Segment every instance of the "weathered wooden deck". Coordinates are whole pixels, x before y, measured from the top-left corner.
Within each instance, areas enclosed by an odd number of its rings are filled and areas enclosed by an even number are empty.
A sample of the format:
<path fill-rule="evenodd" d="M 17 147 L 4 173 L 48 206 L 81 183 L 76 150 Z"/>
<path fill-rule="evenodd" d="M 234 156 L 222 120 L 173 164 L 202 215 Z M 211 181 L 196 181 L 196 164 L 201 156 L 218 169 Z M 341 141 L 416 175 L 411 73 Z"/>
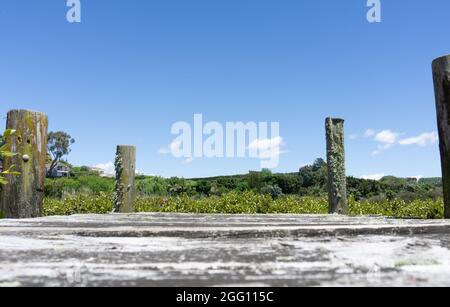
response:
<path fill-rule="evenodd" d="M 0 286 L 354 286 L 450 286 L 450 221 L 436 221 L 394 220 L 377 217 L 367 217 L 272 215 L 191 215 L 169 214 L 125 214 L 121 215 L 91 215 L 64 217 L 53 217 L 25 220 L 0 220 Z"/>

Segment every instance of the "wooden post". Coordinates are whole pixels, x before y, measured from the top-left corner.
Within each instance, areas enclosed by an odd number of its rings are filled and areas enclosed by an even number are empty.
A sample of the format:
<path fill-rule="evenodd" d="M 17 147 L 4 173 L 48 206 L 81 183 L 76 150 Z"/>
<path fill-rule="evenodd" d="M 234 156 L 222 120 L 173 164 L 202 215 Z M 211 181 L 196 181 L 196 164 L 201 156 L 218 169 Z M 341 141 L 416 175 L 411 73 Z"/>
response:
<path fill-rule="evenodd" d="M 117 150 L 115 162 L 116 174 L 116 183 L 114 201 L 114 207 L 113 209 L 115 213 L 131 213 L 135 211 L 134 203 L 135 195 L 135 174 L 136 152 L 136 148 L 133 146 L 117 146 Z"/>
<path fill-rule="evenodd" d="M 433 75 L 435 92 L 437 115 L 438 129 L 439 133 L 442 174 L 445 209 L 445 218 L 450 219 L 450 55 L 448 55 L 434 60 L 432 64 Z"/>
<path fill-rule="evenodd" d="M 338 213 L 339 214 L 347 214 L 347 201 L 346 182 L 345 159 L 344 136 L 344 120 L 340 119 L 326 118 L 326 125 L 327 155 L 328 177 L 329 210 L 330 214 Z"/>
<path fill-rule="evenodd" d="M 8 184 L 1 187 L 0 202 L 0 210 L 6 218 L 32 218 L 42 216 L 44 191 L 44 182 L 46 174 L 45 164 L 46 160 L 46 153 L 48 126 L 48 119 L 45 114 L 37 112 L 22 110 L 10 110 L 7 116 L 7 129 L 14 129 L 16 132 L 7 143 L 9 152 L 18 153 L 13 157 L 4 159 L 3 168 L 7 169 L 15 164 L 14 171 L 20 172 L 20 175 L 12 175 L 8 176 Z"/>

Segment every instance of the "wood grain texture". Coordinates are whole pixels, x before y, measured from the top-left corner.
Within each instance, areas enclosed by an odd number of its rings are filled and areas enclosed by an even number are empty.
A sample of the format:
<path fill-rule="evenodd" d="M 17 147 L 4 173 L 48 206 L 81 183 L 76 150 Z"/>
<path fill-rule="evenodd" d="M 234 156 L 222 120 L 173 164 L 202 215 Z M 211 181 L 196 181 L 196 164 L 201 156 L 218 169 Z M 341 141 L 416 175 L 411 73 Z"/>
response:
<path fill-rule="evenodd" d="M 436 103 L 438 128 L 440 143 L 440 149 L 442 172 L 443 186 L 445 209 L 445 217 L 450 220 L 450 55 L 433 60 L 432 66 Z"/>
<path fill-rule="evenodd" d="M 44 182 L 46 174 L 45 166 L 48 126 L 48 119 L 46 115 L 38 112 L 23 110 L 11 110 L 7 116 L 7 129 L 13 129 L 17 132 L 8 140 L 7 145 L 10 152 L 17 153 L 15 157 L 5 158 L 4 163 L 4 170 L 14 165 L 14 171 L 20 172 L 20 175 L 8 175 L 8 184 L 2 187 L 0 194 L 0 211 L 8 218 L 29 218 L 40 217 L 42 214 L 44 191 Z"/>
<path fill-rule="evenodd" d="M 118 146 L 117 148 L 115 164 L 116 170 L 116 180 L 113 210 L 116 213 L 131 213 L 135 211 L 134 203 L 135 197 L 135 176 L 136 154 L 136 148 L 133 146 Z"/>
<path fill-rule="evenodd" d="M 328 179 L 329 210 L 330 213 L 346 214 L 348 210 L 347 205 L 346 175 L 345 166 L 344 132 L 344 120 L 340 119 L 327 118 L 325 123 L 326 129 L 327 153 Z"/>

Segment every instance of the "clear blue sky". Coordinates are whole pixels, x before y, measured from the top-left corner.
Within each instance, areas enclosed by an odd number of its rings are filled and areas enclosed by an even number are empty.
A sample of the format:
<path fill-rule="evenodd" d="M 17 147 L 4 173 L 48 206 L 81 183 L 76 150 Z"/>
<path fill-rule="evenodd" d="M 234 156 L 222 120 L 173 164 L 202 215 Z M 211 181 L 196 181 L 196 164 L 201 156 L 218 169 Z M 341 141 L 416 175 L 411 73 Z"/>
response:
<path fill-rule="evenodd" d="M 275 171 L 296 171 L 301 166 L 325 155 L 324 120 L 327 115 L 346 118 L 348 174 L 356 176 L 379 174 L 403 176 L 440 176 L 438 145 L 432 133 L 437 130 L 430 61 L 450 52 L 450 0 L 419 1 L 382 0 L 382 23 L 372 25 L 366 21 L 366 0 L 132 0 L 82 0 L 82 24 L 69 24 L 66 20 L 66 0 L 0 0 L 0 113 L 3 117 L 9 109 L 20 108 L 39 110 L 50 115 L 50 130 L 65 130 L 77 139 L 68 161 L 76 165 L 94 165 L 113 161 L 116 144 L 135 144 L 138 149 L 138 169 L 148 174 L 190 177 L 242 173 L 259 168 L 259 161 L 252 159 L 198 159 L 188 164 L 157 151 L 174 140 L 169 130 L 175 121 L 192 121 L 194 113 L 202 113 L 206 121 L 279 121 L 284 144 L 279 167 Z M 373 132 L 362 136 L 370 128 Z"/>

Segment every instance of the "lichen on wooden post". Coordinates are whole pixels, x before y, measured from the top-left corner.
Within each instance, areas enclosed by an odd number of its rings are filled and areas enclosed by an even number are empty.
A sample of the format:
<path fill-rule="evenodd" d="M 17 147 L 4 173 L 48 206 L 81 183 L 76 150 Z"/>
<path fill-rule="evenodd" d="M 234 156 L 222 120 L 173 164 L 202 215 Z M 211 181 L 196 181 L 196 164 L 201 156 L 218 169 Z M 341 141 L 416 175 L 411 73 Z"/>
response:
<path fill-rule="evenodd" d="M 445 218 L 450 219 L 450 55 L 448 55 L 434 60 L 432 64 L 433 75 L 435 92 L 437 115 L 438 129 L 439 133 L 442 174 L 445 209 Z"/>
<path fill-rule="evenodd" d="M 135 174 L 136 152 L 136 148 L 133 146 L 117 146 L 116 159 L 115 158 L 116 179 L 114 200 L 113 209 L 114 213 L 131 213 L 135 211 L 134 203 L 135 195 Z"/>
<path fill-rule="evenodd" d="M 8 176 L 8 183 L 1 188 L 0 197 L 0 212 L 7 218 L 32 218 L 41 216 L 43 210 L 44 182 L 46 174 L 45 168 L 48 125 L 48 119 L 46 115 L 38 112 L 23 110 L 12 110 L 8 112 L 6 128 L 16 130 L 15 134 L 8 139 L 7 144 L 7 150 L 17 154 L 12 157 L 6 157 L 3 162 L 3 168 L 8 169 L 12 166 L 14 166 L 13 170 L 21 174 Z"/>
<path fill-rule="evenodd" d="M 326 118 L 326 125 L 327 155 L 328 179 L 329 214 L 339 213 L 340 214 L 347 214 L 347 201 L 346 182 L 345 159 L 344 136 L 344 120 L 342 119 Z"/>

